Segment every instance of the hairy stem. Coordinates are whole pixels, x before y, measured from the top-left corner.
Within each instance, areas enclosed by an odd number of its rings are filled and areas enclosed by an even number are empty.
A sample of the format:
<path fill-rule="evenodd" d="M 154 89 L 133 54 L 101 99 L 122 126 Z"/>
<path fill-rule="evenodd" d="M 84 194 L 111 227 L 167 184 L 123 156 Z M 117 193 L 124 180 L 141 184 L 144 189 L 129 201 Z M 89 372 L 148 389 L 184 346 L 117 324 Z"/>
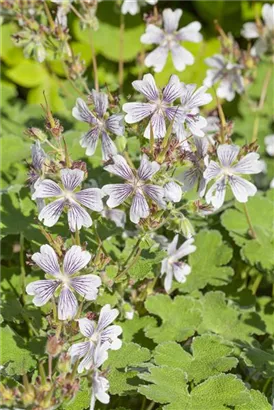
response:
<path fill-rule="evenodd" d="M 252 142 L 255 142 L 257 139 L 259 128 L 260 117 L 260 113 L 262 110 L 264 106 L 265 101 L 267 94 L 268 87 L 272 74 L 273 67 L 270 67 L 267 72 L 264 81 L 261 92 L 260 98 L 256 112 L 256 114 L 254 122 L 252 137 Z"/>
<path fill-rule="evenodd" d="M 225 138 L 226 124 L 227 126 L 225 116 L 223 111 L 222 106 L 216 92 L 215 88 L 213 87 L 214 92 L 215 94 L 219 116 L 221 123 L 221 143 L 224 144 L 225 142 Z"/>
<path fill-rule="evenodd" d="M 25 291 L 26 285 L 25 281 L 26 277 L 25 263 L 24 258 L 24 237 L 23 233 L 20 233 L 20 261 L 21 279 L 21 289 L 22 293 L 21 297 L 23 305 L 25 304 Z"/>
<path fill-rule="evenodd" d="M 53 358 L 52 355 L 49 354 L 48 357 L 48 376 L 50 380 L 52 376 L 52 362 Z"/>
<path fill-rule="evenodd" d="M 259 274 L 254 282 L 252 286 L 252 294 L 255 295 L 256 295 L 256 293 L 262 280 L 263 276 L 262 274 Z"/>
<path fill-rule="evenodd" d="M 247 207 L 246 203 L 244 203 L 243 206 L 244 211 L 249 228 L 249 232 L 250 236 L 254 239 L 256 239 L 256 233 L 253 227 L 249 213 Z"/>
<path fill-rule="evenodd" d="M 94 86 L 96 91 L 99 92 L 99 85 L 98 74 L 97 59 L 94 45 L 93 36 L 91 32 L 90 34 L 90 43 L 92 54 L 93 71 L 94 73 Z"/>
<path fill-rule="evenodd" d="M 119 48 L 119 87 L 121 93 L 123 89 L 124 75 L 124 39 L 125 25 L 124 16 L 121 12 L 120 14 L 120 29 Z"/>

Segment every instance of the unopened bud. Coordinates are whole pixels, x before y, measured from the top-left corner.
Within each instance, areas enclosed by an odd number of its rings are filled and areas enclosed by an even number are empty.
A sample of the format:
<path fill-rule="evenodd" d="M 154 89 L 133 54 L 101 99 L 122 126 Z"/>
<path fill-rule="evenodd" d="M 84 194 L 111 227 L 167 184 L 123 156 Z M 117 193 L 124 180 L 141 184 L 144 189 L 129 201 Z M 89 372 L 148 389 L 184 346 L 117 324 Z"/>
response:
<path fill-rule="evenodd" d="M 185 237 L 185 238 L 190 239 L 194 234 L 195 236 L 195 231 L 191 223 L 187 217 L 182 216 L 180 223 L 180 230 Z"/>
<path fill-rule="evenodd" d="M 40 129 L 35 127 L 31 127 L 26 130 L 26 134 L 32 138 L 36 139 L 34 140 L 40 140 L 38 141 L 44 142 L 47 138 L 46 134 L 41 130 Z"/>
<path fill-rule="evenodd" d="M 54 335 L 49 337 L 46 346 L 46 352 L 50 355 L 54 357 L 55 357 L 62 351 L 63 341 L 59 339 Z"/>
<path fill-rule="evenodd" d="M 66 353 L 62 353 L 59 358 L 57 366 L 59 371 L 62 373 L 68 373 L 70 371 L 71 367 L 71 363 L 70 356 Z"/>

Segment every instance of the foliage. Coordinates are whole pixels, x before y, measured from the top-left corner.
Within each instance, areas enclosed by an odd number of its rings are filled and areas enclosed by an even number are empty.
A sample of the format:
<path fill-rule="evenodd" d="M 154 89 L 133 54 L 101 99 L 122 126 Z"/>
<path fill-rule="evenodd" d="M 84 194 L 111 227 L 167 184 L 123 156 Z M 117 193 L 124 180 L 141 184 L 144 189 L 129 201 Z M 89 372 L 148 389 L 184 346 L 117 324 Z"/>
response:
<path fill-rule="evenodd" d="M 170 55 L 163 70 L 153 75 L 158 87 L 165 87 L 174 72 L 186 84 L 202 85 L 208 69 L 205 59 L 217 53 L 224 55 L 231 48 L 245 65 L 245 92 L 230 102 L 216 97 L 215 87 L 208 89 L 213 100 L 199 111 L 204 118 L 215 116 L 219 124 L 205 156 L 193 162 L 190 154 L 197 154 L 191 131 L 184 129 L 190 150 L 176 146 L 172 121 L 163 138 L 143 138 L 148 119 L 139 124 L 128 124 L 122 134 L 112 139 L 135 173 L 145 152 L 150 162 L 157 161 L 160 169 L 152 178 L 152 183 L 162 189 L 171 180 L 184 189 L 184 172 L 198 162 L 203 172 L 209 162 L 218 160 L 217 147 L 225 143 L 241 145 L 239 156 L 259 152 L 267 170 L 247 178 L 259 189 L 245 204 L 237 202 L 229 188 L 222 208 L 215 209 L 198 192 L 196 185 L 182 196 L 179 202 L 166 200 L 166 208 L 149 198 L 149 215 L 135 224 L 130 217 L 131 198 L 119 206 L 124 219 L 118 223 L 108 215 L 107 196 L 102 199 L 103 211 L 88 210 L 94 224 L 74 231 L 69 229 L 66 202 L 63 214 L 54 226 L 44 226 L 32 195 L 37 188 L 33 181 L 33 159 L 30 151 L 37 140 L 47 155 L 39 178 L 48 178 L 60 183 L 60 169 L 83 170 L 82 189 L 103 187 L 109 184 L 123 184 L 123 179 L 106 169 L 114 158 L 103 161 L 100 141 L 93 156 L 88 156 L 79 141 L 92 125 L 75 120 L 76 98 L 82 98 L 94 112 L 91 90 L 96 89 L 108 95 L 109 107 L 100 120 L 102 124 L 111 115 L 120 114 L 124 103 L 145 101 L 131 84 L 149 71 L 143 60 L 154 46 L 140 43 L 140 39 L 148 23 L 161 27 L 163 9 L 181 7 L 178 1 L 161 1 L 154 7 L 148 2 L 140 2 L 141 10 L 135 15 L 121 13 L 122 1 L 84 2 L 74 1 L 69 6 L 66 27 L 60 28 L 55 19 L 60 6 L 56 1 L 34 1 L 34 13 L 32 17 L 32 1 L 3 1 L 2 47 L 1 52 L 2 71 L 1 88 L 2 93 L 1 234 L 1 367 L 0 408 L 50 410 L 88 410 L 96 390 L 94 378 L 97 374 L 109 382 L 110 403 L 103 403 L 96 397 L 96 410 L 271 410 L 274 371 L 273 334 L 274 235 L 273 226 L 273 162 L 264 139 L 273 133 L 272 100 L 273 77 L 271 55 L 251 57 L 249 42 L 241 37 L 242 25 L 261 14 L 262 4 L 256 1 L 252 7 L 248 1 L 216 1 L 213 8 L 208 2 L 185 2 L 182 25 L 200 20 L 204 39 L 201 43 L 186 42 L 186 47 L 194 56 L 195 64 L 180 72 L 176 72 Z M 35 264 L 33 257 L 46 243 L 53 247 L 63 274 L 65 253 L 75 244 L 92 256 L 83 271 L 85 275 L 95 275 L 101 284 L 96 299 L 86 300 L 85 294 L 78 298 L 79 306 L 76 317 L 59 320 L 57 308 L 62 289 L 58 288 L 45 305 L 36 307 L 33 296 L 26 287 L 35 281 L 53 279 Z M 109 347 L 107 359 L 97 368 L 95 362 L 81 373 L 76 370 L 81 360 L 72 360 L 69 354 L 71 346 L 87 339 L 79 330 L 78 318 L 88 318 L 98 324 L 105 305 L 117 310 L 116 321 L 107 328 Z M 179 231 L 177 250 L 188 240 L 196 249 L 177 261 L 167 247 Z M 40 27 L 32 50 L 16 38 L 24 28 L 34 30 L 35 17 Z M 179 282 L 173 274 L 171 289 L 166 286 L 166 263 L 190 270 Z M 122 341 L 122 346 L 112 350 L 110 341 L 115 337 Z M 44 61 L 39 61 L 39 43 L 45 50 Z M 227 31 L 232 33 L 240 45 L 236 47 Z M 89 341 L 93 342 L 98 336 L 95 330 Z M 220 125 L 223 114 L 227 119 Z"/>

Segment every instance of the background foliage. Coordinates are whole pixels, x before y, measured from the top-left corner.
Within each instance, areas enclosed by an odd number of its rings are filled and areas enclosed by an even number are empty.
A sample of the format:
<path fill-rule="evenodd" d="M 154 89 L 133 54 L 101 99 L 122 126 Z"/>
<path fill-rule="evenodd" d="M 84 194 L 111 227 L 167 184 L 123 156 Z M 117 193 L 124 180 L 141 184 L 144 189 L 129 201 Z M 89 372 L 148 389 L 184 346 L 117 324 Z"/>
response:
<path fill-rule="evenodd" d="M 98 403 L 98 409 L 127 410 L 131 409 L 196 410 L 271 410 L 274 368 L 273 337 L 274 290 L 273 225 L 273 190 L 267 189 L 274 175 L 273 166 L 264 149 L 264 137 L 273 133 L 273 92 L 269 92 L 261 114 L 258 140 L 261 155 L 268 167 L 268 173 L 254 177 L 260 192 L 248 201 L 248 209 L 257 238 L 251 240 L 242 206 L 231 199 L 225 209 L 206 218 L 193 218 L 192 222 L 195 227 L 197 251 L 188 258 L 193 271 L 185 284 L 174 284 L 172 296 L 164 294 L 160 281 L 156 287 L 157 294 L 147 291 L 142 300 L 135 301 L 135 314 L 132 320 L 120 319 L 123 330 L 123 345 L 120 351 L 111 352 L 105 365 L 110 383 L 111 403 L 107 406 Z M 69 151 L 73 160 L 83 159 L 88 163 L 89 182 L 96 180 L 100 187 L 108 181 L 109 175 L 102 170 L 100 152 L 89 158 L 79 144 L 80 133 L 87 128 L 72 118 L 71 110 L 78 95 L 72 83 L 67 79 L 61 60 L 47 60 L 42 64 L 24 57 L 21 49 L 14 46 L 10 36 L 18 30 L 15 22 L 6 19 L 2 25 L 2 137 L 2 215 L 1 219 L 2 237 L 2 302 L 1 312 L 2 362 L 7 382 L 11 386 L 21 383 L 20 375 L 28 373 L 36 378 L 37 358 L 45 355 L 46 332 L 48 307 L 36 308 L 28 295 L 23 306 L 22 299 L 22 270 L 26 270 L 26 283 L 38 277 L 38 273 L 30 266 L 25 264 L 25 254 L 33 254 L 45 241 L 38 227 L 35 205 L 26 186 L 27 164 L 30 159 L 30 139 L 23 131 L 30 126 L 43 126 L 43 114 L 40 106 L 44 92 L 54 113 L 62 122 Z M 184 25 L 196 19 L 202 22 L 205 42 L 187 46 L 195 56 L 195 64 L 178 75 L 183 82 L 202 84 L 206 70 L 204 58 L 220 51 L 213 22 L 216 18 L 224 29 L 239 38 L 243 22 L 254 19 L 255 9 L 260 10 L 261 4 L 252 5 L 246 1 L 184 2 Z M 89 39 L 92 34 L 97 57 L 100 85 L 115 90 L 118 84 L 119 38 L 119 9 L 114 3 L 107 1 L 100 4 L 98 9 L 99 29 L 95 33 L 87 29 L 81 30 L 78 18 L 71 17 L 69 23 L 72 35 L 71 46 L 75 53 L 80 53 L 87 65 L 86 74 L 89 84 L 93 87 L 92 53 Z M 125 74 L 124 93 L 120 97 L 122 103 L 131 97 L 132 91 L 131 83 L 143 70 L 135 55 L 141 56 L 144 51 L 139 39 L 146 26 L 140 16 L 125 16 Z M 134 238 L 122 236 L 122 230 L 100 218 L 97 229 L 104 247 L 112 259 L 106 270 L 106 280 L 116 280 L 115 261 L 125 261 L 135 244 Z M 134 289 L 140 289 L 154 278 L 164 254 L 154 240 L 147 238 L 137 263 L 128 272 Z M 251 141 L 254 115 L 245 97 L 224 105 L 225 116 L 235 121 L 233 142 L 243 144 Z M 247 91 L 254 104 L 258 102 L 268 66 L 263 61 L 258 68 L 256 81 Z M 89 407 L 89 388 L 82 386 L 75 402 L 64 404 L 63 409 L 83 410 Z M 120 293 L 106 288 L 97 300 L 100 305 L 122 306 L 123 301 Z M 163 86 L 173 72 L 170 60 L 163 71 L 155 75 L 157 83 Z M 128 150 L 133 157 L 139 150 L 139 139 L 134 135 L 127 138 Z M 91 251 L 96 251 L 97 245 L 92 231 L 83 231 L 83 240 L 88 242 Z M 158 8 L 181 7 L 181 1 L 161 1 Z M 55 227 L 54 234 L 70 238 L 62 222 Z M 165 235 L 172 238 L 172 231 L 164 231 Z M 192 199 L 196 196 L 195 192 L 186 195 Z M 216 108 L 213 101 L 207 110 Z M 130 231 L 133 227 L 129 222 L 126 228 Z M 273 90 L 273 80 L 268 89 Z M 132 300 L 128 294 L 124 299 Z"/>

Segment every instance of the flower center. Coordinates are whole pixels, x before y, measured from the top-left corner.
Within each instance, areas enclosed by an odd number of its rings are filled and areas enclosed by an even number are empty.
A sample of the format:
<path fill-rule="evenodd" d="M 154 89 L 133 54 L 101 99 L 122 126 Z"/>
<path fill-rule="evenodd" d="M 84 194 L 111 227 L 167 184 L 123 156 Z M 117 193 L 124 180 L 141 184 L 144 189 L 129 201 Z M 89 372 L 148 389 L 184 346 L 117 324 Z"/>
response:
<path fill-rule="evenodd" d="M 92 342 L 96 344 L 98 341 L 100 336 L 98 332 L 96 330 L 91 337 L 90 336 L 90 340 L 89 338 L 90 342 Z"/>
<path fill-rule="evenodd" d="M 228 167 L 224 167 L 222 170 L 223 175 L 228 176 L 234 175 L 233 174 L 233 173 L 232 169 Z"/>
<path fill-rule="evenodd" d="M 71 191 L 66 191 L 65 189 L 64 194 L 64 198 L 69 202 L 74 199 L 74 193 Z"/>
<path fill-rule="evenodd" d="M 172 48 L 176 42 L 176 38 L 174 34 L 172 33 L 166 33 L 165 37 L 162 44 L 164 46 L 168 46 L 166 47 Z"/>

